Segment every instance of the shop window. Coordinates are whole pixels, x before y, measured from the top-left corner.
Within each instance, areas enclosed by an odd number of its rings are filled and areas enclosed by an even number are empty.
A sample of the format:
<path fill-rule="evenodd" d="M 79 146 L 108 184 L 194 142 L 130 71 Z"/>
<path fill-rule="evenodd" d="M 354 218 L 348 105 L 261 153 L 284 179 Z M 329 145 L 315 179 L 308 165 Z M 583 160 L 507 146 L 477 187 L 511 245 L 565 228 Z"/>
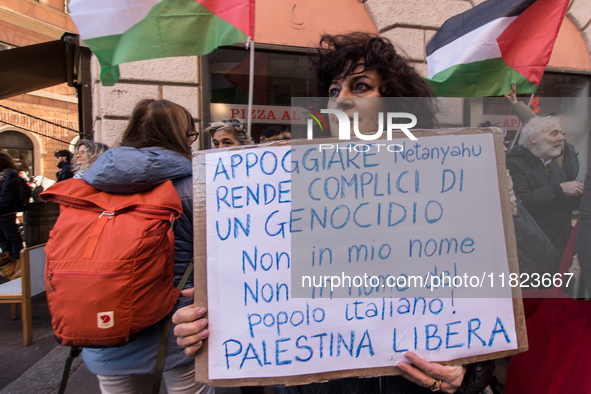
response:
<path fill-rule="evenodd" d="M 258 142 L 262 131 L 269 126 L 278 126 L 288 130 L 291 124 L 291 97 L 312 97 L 316 94 L 314 78 L 309 70 L 310 63 L 307 53 L 267 51 L 257 49 L 255 53 L 255 65 L 253 99 L 254 111 L 251 115 L 253 119 L 252 135 L 253 141 Z M 236 118 L 246 121 L 247 117 L 249 71 L 250 53 L 242 48 L 221 48 L 209 55 L 210 83 L 210 121 L 217 121 L 230 118 Z"/>

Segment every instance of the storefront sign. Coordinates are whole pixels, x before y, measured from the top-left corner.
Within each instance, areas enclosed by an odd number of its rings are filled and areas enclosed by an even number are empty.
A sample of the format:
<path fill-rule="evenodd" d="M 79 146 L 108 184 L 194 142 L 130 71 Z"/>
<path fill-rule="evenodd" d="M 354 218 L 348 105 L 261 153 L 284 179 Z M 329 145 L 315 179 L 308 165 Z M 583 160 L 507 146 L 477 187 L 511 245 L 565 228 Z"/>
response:
<path fill-rule="evenodd" d="M 253 105 L 250 113 L 250 117 L 254 123 L 263 124 L 306 124 L 307 116 L 304 114 L 305 108 L 294 108 L 290 106 L 273 106 Z M 211 113 L 211 121 L 219 121 L 232 118 L 235 118 L 246 121 L 248 117 L 248 105 L 214 103 L 210 105 Z"/>

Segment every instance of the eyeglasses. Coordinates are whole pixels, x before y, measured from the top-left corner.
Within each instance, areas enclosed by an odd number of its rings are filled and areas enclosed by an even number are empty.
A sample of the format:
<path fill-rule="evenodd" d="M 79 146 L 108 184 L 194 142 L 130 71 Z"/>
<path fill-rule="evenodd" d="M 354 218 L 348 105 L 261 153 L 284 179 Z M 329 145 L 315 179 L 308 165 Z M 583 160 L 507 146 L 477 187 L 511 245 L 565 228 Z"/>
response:
<path fill-rule="evenodd" d="M 199 132 L 192 132 L 194 133 L 187 134 L 187 138 L 191 140 L 191 142 L 193 142 L 198 138 L 199 134 Z"/>

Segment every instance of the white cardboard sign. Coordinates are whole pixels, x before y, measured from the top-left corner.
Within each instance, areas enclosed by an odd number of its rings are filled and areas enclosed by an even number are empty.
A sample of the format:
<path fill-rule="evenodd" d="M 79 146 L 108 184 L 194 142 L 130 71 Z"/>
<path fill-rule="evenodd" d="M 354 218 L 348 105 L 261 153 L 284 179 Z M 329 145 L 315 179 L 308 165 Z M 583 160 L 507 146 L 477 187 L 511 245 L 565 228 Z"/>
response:
<path fill-rule="evenodd" d="M 266 378 L 395 366 L 409 350 L 431 361 L 446 361 L 518 349 L 513 300 L 509 289 L 501 287 L 500 275 L 509 276 L 495 150 L 492 134 L 420 137 L 418 147 L 407 140 L 386 141 L 403 145 L 405 154 L 355 155 L 353 151 L 319 153 L 318 146 L 266 146 L 249 149 L 209 151 L 203 154 L 200 181 L 205 185 L 208 315 L 210 331 L 208 342 L 208 380 Z M 370 255 L 392 267 L 391 276 L 420 275 L 426 279 L 421 293 L 413 293 L 403 286 L 390 287 L 349 284 L 338 289 L 310 287 L 307 298 L 294 298 L 292 282 L 299 284 L 303 276 L 325 275 L 329 259 L 348 262 L 350 276 L 382 272 L 372 271 Z M 478 276 L 495 298 L 473 298 L 461 285 L 429 289 L 429 275 L 441 278 L 443 274 Z M 365 242 L 369 252 L 351 263 L 351 246 Z M 357 197 L 346 201 L 340 197 L 357 192 Z M 319 260 L 321 246 L 325 251 L 323 266 Z M 357 174 L 359 185 L 353 186 L 351 180 Z M 390 174 L 378 182 L 377 175 Z M 351 297 L 335 298 L 345 293 Z M 314 242 L 322 238 L 322 246 Z M 326 207 L 327 219 L 322 219 Z"/>

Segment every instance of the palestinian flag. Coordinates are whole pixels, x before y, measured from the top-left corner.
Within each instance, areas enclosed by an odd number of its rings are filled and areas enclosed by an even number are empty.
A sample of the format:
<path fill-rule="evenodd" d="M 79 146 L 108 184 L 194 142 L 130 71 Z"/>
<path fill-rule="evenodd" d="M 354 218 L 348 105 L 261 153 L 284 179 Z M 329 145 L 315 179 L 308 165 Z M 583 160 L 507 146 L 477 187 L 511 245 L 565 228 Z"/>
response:
<path fill-rule="evenodd" d="M 104 85 L 111 86 L 119 79 L 118 65 L 126 62 L 176 56 L 204 55 L 209 53 L 219 46 L 232 44 L 254 38 L 254 0 L 71 0 L 69 6 L 71 15 L 79 31 L 81 37 L 98 59 L 101 66 L 101 80 Z"/>
<path fill-rule="evenodd" d="M 426 47 L 429 76 L 427 80 L 436 96 L 457 97 L 474 97 L 497 96 L 507 94 L 511 83 L 516 83 L 518 93 L 532 93 L 536 91 L 551 55 L 555 40 L 569 4 L 569 0 L 488 0 L 466 12 L 455 16 L 446 21 Z"/>

